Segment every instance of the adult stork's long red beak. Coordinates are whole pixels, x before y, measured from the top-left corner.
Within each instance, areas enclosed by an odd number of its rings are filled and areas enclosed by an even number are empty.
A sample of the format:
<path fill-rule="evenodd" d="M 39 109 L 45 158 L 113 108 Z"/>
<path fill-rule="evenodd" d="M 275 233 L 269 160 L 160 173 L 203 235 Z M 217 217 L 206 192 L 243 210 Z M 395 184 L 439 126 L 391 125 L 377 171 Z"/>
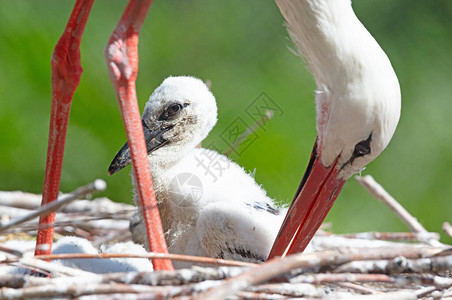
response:
<path fill-rule="evenodd" d="M 304 250 L 322 223 L 340 192 L 346 180 L 338 177 L 339 171 L 337 167 L 337 160 L 331 167 L 325 167 L 321 162 L 319 158 L 318 145 L 318 140 L 316 140 L 309 163 L 301 182 L 276 239 L 269 257 L 278 256 L 284 256 L 291 253 L 300 252 Z"/>
<path fill-rule="evenodd" d="M 318 136 L 306 171 L 271 251 L 269 258 L 303 251 L 322 223 L 346 181 L 349 177 L 363 169 L 365 165 L 374 159 L 385 149 L 392 137 L 400 117 L 400 90 L 397 78 L 389 60 L 378 44 L 357 18 L 352 9 L 350 0 L 275 0 L 287 23 L 288 30 L 301 55 L 305 58 L 317 84 L 316 98 L 317 126 Z"/>

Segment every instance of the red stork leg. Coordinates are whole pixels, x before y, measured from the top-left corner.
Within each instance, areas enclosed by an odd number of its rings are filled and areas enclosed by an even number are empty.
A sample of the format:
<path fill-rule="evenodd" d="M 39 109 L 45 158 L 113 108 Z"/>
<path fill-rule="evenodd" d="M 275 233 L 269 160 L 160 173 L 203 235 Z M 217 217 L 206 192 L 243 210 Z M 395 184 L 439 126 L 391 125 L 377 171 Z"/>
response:
<path fill-rule="evenodd" d="M 135 84 L 138 68 L 138 38 L 141 27 L 151 4 L 151 0 L 131 0 L 113 33 L 105 49 L 105 56 L 111 79 L 117 95 L 131 153 L 137 186 L 147 233 L 149 248 L 152 252 L 168 253 L 167 247 L 162 228 L 160 216 L 154 191 L 147 157 L 147 153 L 141 120 L 136 95 Z M 165 260 L 153 259 L 154 270 L 174 270 L 170 260 Z"/>
<path fill-rule="evenodd" d="M 74 93 L 79 83 L 82 72 L 83 72 L 80 61 L 80 53 L 79 48 L 84 29 L 94 0 L 77 0 L 67 25 L 63 34 L 56 45 L 51 59 L 52 83 L 52 96 L 51 113 L 48 145 L 46 167 L 42 198 L 42 205 L 46 204 L 57 199 L 58 195 L 62 168 L 67 127 L 71 104 Z M 35 255 L 47 255 L 51 253 L 54 229 L 55 212 L 40 218 L 37 240 L 36 244 Z"/>

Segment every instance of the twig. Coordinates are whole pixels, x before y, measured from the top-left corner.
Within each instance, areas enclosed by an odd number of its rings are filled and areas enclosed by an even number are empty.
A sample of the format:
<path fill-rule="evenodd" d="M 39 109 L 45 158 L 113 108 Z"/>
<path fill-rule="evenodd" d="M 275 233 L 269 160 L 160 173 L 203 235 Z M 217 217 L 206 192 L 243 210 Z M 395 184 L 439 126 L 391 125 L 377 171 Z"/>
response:
<path fill-rule="evenodd" d="M 220 280 L 233 276 L 230 280 L 235 280 L 234 289 L 239 285 L 245 292 L 235 294 L 243 298 L 256 297 L 269 298 L 272 294 L 281 297 L 322 297 L 326 295 L 324 289 L 314 286 L 320 284 L 332 284 L 354 289 L 362 293 L 379 292 L 357 285 L 349 285 L 353 282 L 389 283 L 394 286 L 406 288 L 410 286 L 428 285 L 432 286 L 417 291 L 411 290 L 404 293 L 384 293 L 377 299 L 387 299 L 409 295 L 412 299 L 438 290 L 442 290 L 452 286 L 452 279 L 438 276 L 389 276 L 382 274 L 320 274 L 300 275 L 291 279 L 290 283 L 272 284 L 245 287 L 236 279 L 243 275 L 252 276 L 249 271 L 238 268 L 197 268 L 190 270 L 185 269 L 172 272 L 137 272 L 101 274 L 83 273 L 74 274 L 80 270 L 70 269 L 66 274 L 75 276 L 71 277 L 49 278 L 38 278 L 30 276 L 16 275 L 0 276 L 0 285 L 4 286 L 0 298 L 40 297 L 77 296 L 91 294 L 97 295 L 115 293 L 127 294 L 139 293 L 140 297 L 167 297 L 195 295 L 210 288 L 215 289 L 217 285 L 225 286 Z M 275 273 L 283 273 L 281 269 L 288 263 L 294 268 L 309 265 L 334 265 L 343 263 L 345 259 L 361 259 L 388 258 L 394 250 L 392 247 L 388 248 L 367 250 L 375 253 L 368 254 L 362 249 L 355 250 L 350 253 L 341 253 L 341 251 L 325 251 L 309 255 L 297 254 L 299 261 L 291 261 L 295 255 L 256 267 L 250 270 L 257 277 L 265 276 L 263 266 L 267 264 L 266 270 L 275 270 Z M 397 254 L 413 257 L 431 256 L 443 252 L 439 249 L 423 248 L 408 249 L 408 247 Z M 44 262 L 45 266 L 36 266 L 58 274 L 63 274 L 60 270 L 48 267 L 49 263 Z M 161 288 L 146 289 L 143 285 L 161 285 Z M 250 286 L 258 283 L 251 278 L 246 281 Z M 125 287 L 137 287 L 141 290 L 131 290 Z M 201 294 L 196 298 L 205 299 L 205 294 Z M 123 290 L 120 285 L 115 285 L 111 283 L 126 285 Z M 26 288 L 18 290 L 21 286 Z M 5 288 L 12 287 L 16 290 Z M 106 286 L 110 287 L 107 292 Z"/>
<path fill-rule="evenodd" d="M 445 292 L 441 295 L 444 299 L 452 297 L 452 291 L 450 287 L 448 290 L 444 291 Z"/>
<path fill-rule="evenodd" d="M 80 187 L 71 193 L 67 194 L 63 196 L 57 201 L 50 202 L 49 204 L 43 206 L 36 211 L 28 215 L 13 221 L 5 225 L 0 227 L 0 233 L 8 229 L 40 216 L 46 215 L 57 210 L 68 203 L 93 192 L 98 191 L 104 190 L 106 188 L 106 184 L 102 179 L 98 179 L 91 183 L 85 186 Z"/>
<path fill-rule="evenodd" d="M 452 237 L 452 225 L 448 222 L 444 222 L 442 226 L 442 230 L 450 237 Z"/>
<path fill-rule="evenodd" d="M 404 274 L 403 276 L 392 276 L 384 274 L 360 274 L 348 273 L 332 274 L 326 273 L 328 274 L 321 274 L 299 275 L 290 280 L 291 283 L 305 283 L 318 284 L 346 282 L 374 282 L 391 283 L 400 287 L 405 287 L 409 284 L 422 285 L 432 285 L 443 289 L 452 286 L 452 278 L 438 276 L 416 275 L 420 273 L 417 273 L 413 276 Z"/>
<path fill-rule="evenodd" d="M 0 251 L 6 253 L 19 257 L 22 257 L 23 255 L 23 253 L 17 250 L 8 248 L 5 247 L 0 245 Z"/>
<path fill-rule="evenodd" d="M 283 259 L 276 258 L 260 265 L 245 272 L 238 276 L 225 280 L 221 285 L 206 292 L 200 295 L 196 299 L 222 299 L 238 291 L 246 288 L 251 285 L 255 285 L 264 282 L 277 276 L 299 268 L 311 268 L 331 265 L 333 264 L 338 265 L 357 260 L 391 259 L 400 256 L 404 256 L 408 258 L 417 258 L 434 255 L 441 252 L 443 250 L 427 247 L 420 248 L 404 247 L 396 248 L 390 247 L 388 248 L 376 248 L 372 249 L 368 248 L 364 250 L 359 248 L 353 249 L 347 249 L 345 253 L 330 250 L 309 254 L 294 254 Z"/>
<path fill-rule="evenodd" d="M 0 205 L 0 211 L 2 214 L 3 215 L 14 216 L 18 217 L 26 215 L 30 213 L 30 210 L 26 209 L 8 206 Z"/>
<path fill-rule="evenodd" d="M 34 286 L 46 284 L 51 284 L 56 286 L 70 282 L 79 284 L 88 283 L 108 283 L 112 282 L 126 284 L 132 284 L 156 286 L 164 286 L 166 285 L 177 286 L 196 283 L 202 283 L 206 281 L 216 281 L 235 276 L 241 273 L 244 269 L 231 267 L 227 268 L 223 267 L 217 268 L 205 268 L 183 269 L 172 272 L 158 272 L 154 271 L 146 272 L 138 272 L 116 273 L 98 274 L 94 277 L 84 277 L 86 276 L 70 277 L 44 278 L 29 276 L 25 276 L 21 274 L 5 274 L 0 277 L 0 286 L 9 287 L 24 287 L 26 281 L 26 286 Z M 25 278 L 25 280 L 19 280 Z"/>
<path fill-rule="evenodd" d="M 100 259 L 123 258 L 136 258 L 159 259 L 167 259 L 197 263 L 218 265 L 219 266 L 251 267 L 257 266 L 253 263 L 252 263 L 229 260 L 206 257 L 184 255 L 178 254 L 167 254 L 157 253 L 137 254 L 111 253 L 90 254 L 81 253 L 66 253 L 62 254 L 40 255 L 35 256 L 36 259 L 49 260 L 72 259 Z M 5 259 L 7 260 L 0 261 L 0 263 L 9 263 L 13 262 L 20 261 L 20 259 L 10 258 Z"/>
<path fill-rule="evenodd" d="M 118 203 L 104 197 L 91 200 L 78 200 L 67 205 L 60 210 L 60 213 L 85 213 L 83 214 L 92 213 L 90 214 L 108 213 L 112 214 L 135 211 L 136 207 L 130 204 L 122 203 Z M 25 193 L 17 191 L 13 192 L 0 191 L 0 211 L 10 215 L 25 215 L 41 206 L 41 200 L 42 196 L 38 194 Z"/>
<path fill-rule="evenodd" d="M 326 296 L 323 289 L 311 284 L 303 283 L 282 283 L 274 284 L 270 283 L 268 284 L 264 284 L 256 286 L 251 286 L 246 289 L 248 291 L 261 293 L 274 294 L 278 294 L 291 297 L 322 297 Z M 238 293 L 235 295 L 239 295 Z"/>
<path fill-rule="evenodd" d="M 122 230 L 128 228 L 128 224 L 123 222 L 126 220 L 116 219 L 108 219 L 104 216 L 100 217 L 90 217 L 70 216 L 72 217 L 66 216 L 68 217 L 66 221 L 56 221 L 54 227 L 58 228 L 70 226 L 74 228 L 80 228 L 86 231 L 95 230 Z M 37 222 L 31 222 L 20 226 L 14 227 L 7 230 L 7 233 L 36 232 L 37 226 L 38 226 Z M 42 228 L 46 228 L 50 226 L 42 226 Z M 65 217 L 64 213 L 61 217 Z"/>
<path fill-rule="evenodd" d="M 428 231 L 395 199 L 378 183 L 374 179 L 370 174 L 365 176 L 355 176 L 355 179 L 374 196 L 390 208 L 410 229 L 413 232 L 421 234 L 428 234 Z M 423 238 L 419 237 L 419 240 L 430 245 L 434 247 L 444 247 L 444 245 L 438 241 L 429 237 Z"/>
<path fill-rule="evenodd" d="M 352 282 L 339 282 L 335 284 L 337 285 L 348 289 L 352 289 L 360 292 L 366 294 L 381 294 L 382 292 L 365 287 L 361 285 L 356 284 Z"/>
<path fill-rule="evenodd" d="M 348 249 L 360 248 L 362 249 L 367 248 L 394 247 L 392 248 L 409 247 L 425 247 L 425 244 L 416 244 L 410 243 L 392 242 L 380 240 L 372 240 L 360 239 L 346 238 L 339 236 L 332 235 L 330 236 L 320 236 L 313 239 L 311 243 L 313 247 L 316 251 L 327 250 L 334 250 L 339 248 Z"/>
<path fill-rule="evenodd" d="M 435 286 L 429 286 L 431 287 L 426 287 L 414 292 L 417 298 L 421 298 L 425 297 L 431 293 L 439 289 Z"/>
<path fill-rule="evenodd" d="M 219 286 L 221 280 L 242 271 L 241 269 L 221 268 L 216 269 L 208 268 L 198 268 L 198 270 L 178 270 L 174 272 L 136 272 L 101 274 L 91 277 L 82 276 L 53 278 L 41 278 L 16 274 L 8 274 L 0 278 L 0 285 L 6 288 L 28 288 L 46 286 L 52 291 L 59 287 L 61 295 L 73 295 L 71 290 L 63 290 L 69 286 L 80 287 L 88 284 L 93 290 L 101 290 L 105 284 L 124 284 L 138 286 L 162 286 L 162 289 L 156 289 L 143 293 L 153 293 L 154 297 L 158 296 L 181 295 L 182 290 L 185 295 L 202 292 L 212 287 Z M 378 293 L 380 292 L 349 282 L 389 283 L 399 287 L 425 285 L 434 286 L 429 288 L 416 291 L 417 294 L 424 295 L 425 293 L 449 288 L 452 284 L 452 279 L 435 276 L 389 276 L 382 274 L 316 274 L 312 275 L 301 275 L 294 278 L 291 283 L 267 284 L 247 287 L 246 291 L 263 295 L 268 294 L 297 297 L 320 297 L 325 296 L 324 289 L 314 286 L 320 284 L 334 284 L 354 289 L 363 293 Z M 43 293 L 42 289 L 32 289 L 25 291 L 20 291 L 21 295 L 25 292 L 29 295 L 36 292 Z M 86 290 L 79 287 L 79 293 L 84 294 Z M 113 288 L 118 294 L 122 292 Z M 13 291 L 8 291 L 10 296 Z M 124 293 L 130 293 L 127 289 Z M 240 297 L 244 294 L 236 294 Z"/>
<path fill-rule="evenodd" d="M 133 212 L 137 209 L 134 205 L 123 203 L 116 202 L 104 197 L 91 200 L 81 200 L 71 203 L 63 208 L 61 211 L 68 213 L 78 213 L 105 214 L 112 214 L 129 212 Z"/>
<path fill-rule="evenodd" d="M 452 255 L 447 256 L 441 256 L 416 259 L 407 259 L 404 257 L 397 257 L 391 260 L 361 261 L 353 261 L 342 265 L 333 270 L 334 272 L 341 273 L 382 273 L 389 274 L 412 273 L 430 273 L 428 272 L 441 273 L 452 269 Z"/>
<path fill-rule="evenodd" d="M 440 236 L 438 233 L 434 232 L 423 233 L 409 232 L 360 232 L 362 233 L 340 234 L 334 236 L 341 236 L 347 238 L 359 239 L 378 240 L 401 241 L 419 241 L 427 237 L 432 239 L 439 240 Z"/>
<path fill-rule="evenodd" d="M 0 205 L 9 206 L 26 209 L 35 209 L 41 206 L 42 195 L 22 192 L 20 191 L 0 191 Z"/>
<path fill-rule="evenodd" d="M 0 299 L 22 299 L 39 298 L 62 297 L 62 296 L 69 297 L 76 297 L 84 295 L 110 294 L 119 293 L 135 293 L 152 292 L 156 294 L 165 290 L 168 294 L 169 287 L 164 288 L 162 287 L 156 287 L 133 285 L 128 285 L 111 283 L 107 284 L 86 283 L 82 284 L 73 284 L 69 283 L 61 286 L 49 285 L 27 287 L 20 289 L 16 289 L 4 288 L 0 290 Z"/>
<path fill-rule="evenodd" d="M 19 264 L 46 271 L 52 274 L 56 275 L 77 276 L 92 277 L 97 276 L 96 274 L 78 269 L 72 268 L 65 266 L 63 266 L 45 261 L 31 257 L 23 257 L 16 260 Z M 11 259 L 12 263 L 16 259 Z"/>
<path fill-rule="evenodd" d="M 384 300 L 401 299 L 406 300 L 417 299 L 422 298 L 436 291 L 444 288 L 433 286 L 429 286 L 415 291 L 411 290 L 404 290 L 370 295 L 355 296 L 355 297 L 351 296 L 346 298 L 354 299 L 373 300 Z"/>
<path fill-rule="evenodd" d="M 365 295 L 351 296 L 347 297 L 347 299 L 356 300 L 395 300 L 393 299 L 402 300 L 414 300 L 418 298 L 415 292 L 410 290 L 404 290 L 400 291 L 390 292 L 378 294 Z"/>
<path fill-rule="evenodd" d="M 38 280 L 27 278 L 27 282 L 25 287 L 20 289 L 4 288 L 0 289 L 0 299 L 10 299 L 64 297 L 76 297 L 84 295 L 100 295 L 123 294 L 139 294 L 139 299 L 168 299 L 177 296 L 188 295 L 201 292 L 220 283 L 217 281 L 203 282 L 195 284 L 176 286 L 169 285 L 159 286 L 154 286 L 131 283 L 126 284 L 114 282 L 107 282 L 99 281 L 97 277 L 91 280 L 84 278 L 66 278 L 48 279 L 38 278 Z M 129 277 L 128 274 L 122 274 L 125 278 Z M 21 282 L 14 278 L 19 285 Z M 28 284 L 33 281 L 33 285 Z"/>
<path fill-rule="evenodd" d="M 384 203 L 409 227 L 412 232 L 421 233 L 426 233 L 428 232 L 412 215 L 379 184 L 375 181 L 371 175 L 364 176 L 355 176 L 355 179 L 375 197 Z"/>
<path fill-rule="evenodd" d="M 2 274 L 2 276 L 0 276 L 0 287 L 5 288 L 22 288 L 26 283 L 28 278 L 22 274 Z"/>
<path fill-rule="evenodd" d="M 250 135 L 269 120 L 273 118 L 273 111 L 269 110 L 266 110 L 264 115 L 258 120 L 253 124 L 246 129 L 233 143 L 223 154 L 227 156 L 228 156 L 239 147 L 246 138 Z"/>
<path fill-rule="evenodd" d="M 322 284 L 327 283 L 350 282 L 384 282 L 393 283 L 395 279 L 385 274 L 363 274 L 345 273 L 335 274 L 328 273 L 324 274 L 305 274 L 299 275 L 289 280 L 292 283 L 301 283 Z"/>
<path fill-rule="evenodd" d="M 235 295 L 240 299 L 256 299 L 263 300 L 284 299 L 290 299 L 287 296 L 278 294 L 269 294 L 261 292 L 256 292 L 242 291 L 240 292 L 239 292 Z"/>

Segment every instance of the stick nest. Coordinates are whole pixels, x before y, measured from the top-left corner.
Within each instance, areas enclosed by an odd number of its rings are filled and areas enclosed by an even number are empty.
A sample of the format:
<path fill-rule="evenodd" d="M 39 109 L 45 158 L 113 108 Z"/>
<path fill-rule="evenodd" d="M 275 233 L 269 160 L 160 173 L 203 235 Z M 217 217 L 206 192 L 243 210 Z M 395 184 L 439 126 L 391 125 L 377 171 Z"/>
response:
<path fill-rule="evenodd" d="M 261 264 L 254 264 L 210 258 L 194 257 L 182 255 L 149 253 L 145 255 L 110 254 L 86 255 L 69 254 L 46 257 L 33 257 L 34 243 L 38 223 L 35 219 L 8 227 L 12 222 L 27 216 L 40 207 L 41 196 L 22 192 L 0 192 L 0 295 L 0 299 L 33 298 L 66 298 L 81 297 L 142 299 L 165 298 L 237 299 L 342 298 L 387 299 L 452 298 L 452 247 L 439 242 L 439 234 L 427 231 L 369 176 L 357 178 L 359 182 L 378 198 L 386 204 L 407 224 L 411 231 L 390 233 L 373 232 L 339 235 L 320 230 L 311 242 L 309 253 L 291 255 L 283 259 L 277 258 Z M 90 240 L 95 247 L 105 244 L 130 241 L 129 220 L 136 209 L 132 205 L 116 203 L 106 198 L 99 198 L 92 200 L 75 200 L 58 210 L 55 227 L 56 239 L 66 235 L 78 236 Z M 125 257 L 167 258 L 192 262 L 193 267 L 172 272 L 160 271 L 96 274 L 58 265 L 45 260 L 76 258 L 106 258 Z M 11 266 L 19 266 L 34 271 L 33 275 L 14 274 L 9 272 Z M 451 236 L 452 229 L 449 223 L 444 223 L 443 230 Z M 7 246 L 16 242 L 22 244 L 20 249 Z M 40 277 L 36 275 L 45 273 L 48 277 Z"/>

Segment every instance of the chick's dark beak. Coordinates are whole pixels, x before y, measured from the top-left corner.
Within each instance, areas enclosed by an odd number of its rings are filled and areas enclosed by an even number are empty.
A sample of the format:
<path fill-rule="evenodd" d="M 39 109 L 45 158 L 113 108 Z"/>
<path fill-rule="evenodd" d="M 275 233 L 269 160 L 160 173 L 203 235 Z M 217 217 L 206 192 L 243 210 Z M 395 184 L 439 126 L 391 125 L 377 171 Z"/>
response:
<path fill-rule="evenodd" d="M 144 135 L 148 154 L 156 150 L 166 144 L 168 141 L 163 138 L 163 134 L 172 128 L 172 126 L 165 128 L 158 127 L 158 128 L 151 131 L 144 121 L 142 121 Z M 109 167 L 108 171 L 108 175 L 111 175 L 119 171 L 131 163 L 132 162 L 130 149 L 127 142 L 126 142 L 124 146 L 121 148 L 112 161 Z"/>

